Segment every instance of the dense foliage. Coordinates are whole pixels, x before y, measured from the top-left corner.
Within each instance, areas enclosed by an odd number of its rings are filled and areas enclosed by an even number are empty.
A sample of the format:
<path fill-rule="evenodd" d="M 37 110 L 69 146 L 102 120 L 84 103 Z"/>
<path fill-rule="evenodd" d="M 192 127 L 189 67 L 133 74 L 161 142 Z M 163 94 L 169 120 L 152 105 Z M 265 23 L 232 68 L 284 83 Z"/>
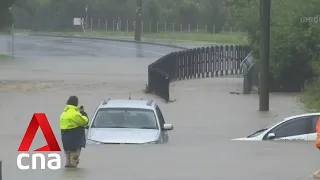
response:
<path fill-rule="evenodd" d="M 95 19 L 101 18 L 102 20 L 106 18 L 110 20 L 115 20 L 119 18 L 125 20 L 134 21 L 136 8 L 136 0 L 52 0 L 17 0 L 14 10 L 14 15 L 17 27 L 28 29 L 46 29 L 50 30 L 54 29 L 59 30 L 68 28 L 72 28 L 72 19 L 75 17 L 82 17 L 86 16 L 85 10 L 86 4 L 88 8 L 87 13 L 88 17 Z M 213 25 L 216 26 L 216 31 L 221 30 L 222 25 L 227 25 L 228 15 L 229 14 L 223 0 L 143 0 L 143 19 L 145 22 L 149 22 L 187 24 L 191 24 L 192 27 L 208 25 L 208 30 L 212 32 Z"/>
<path fill-rule="evenodd" d="M 4 29 L 6 27 L 11 25 L 12 23 L 12 15 L 10 11 L 10 7 L 11 7 L 15 0 L 1 0 L 0 5 L 0 31 Z"/>
<path fill-rule="evenodd" d="M 316 23 L 320 6 L 320 1 L 316 0 L 310 0 L 306 1 L 302 0 L 272 0 L 271 21 L 271 42 L 270 56 L 271 74 L 273 83 L 270 87 L 274 90 L 279 90 L 279 88 L 285 91 L 299 91 L 305 80 L 311 77 L 312 71 L 310 64 L 313 61 L 318 61 L 318 54 L 319 50 L 318 45 L 320 42 L 320 19 Z M 248 30 L 248 37 L 254 51 L 255 56 L 259 59 L 260 32 L 259 11 L 259 0 L 229 0 L 228 5 L 231 9 L 234 24 Z"/>

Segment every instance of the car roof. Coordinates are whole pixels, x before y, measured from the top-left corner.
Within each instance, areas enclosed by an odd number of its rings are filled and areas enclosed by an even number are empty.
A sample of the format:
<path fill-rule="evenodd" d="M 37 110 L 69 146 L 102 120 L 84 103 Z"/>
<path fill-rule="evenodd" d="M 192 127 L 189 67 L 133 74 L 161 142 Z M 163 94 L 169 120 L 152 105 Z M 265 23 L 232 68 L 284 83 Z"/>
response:
<path fill-rule="evenodd" d="M 296 118 L 309 116 L 313 116 L 317 115 L 320 116 L 320 112 L 318 113 L 307 113 L 298 115 L 290 116 L 283 119 L 285 120 L 282 120 L 273 124 L 272 124 L 267 127 L 268 129 L 272 129 L 277 126 L 283 123 L 291 120 Z"/>
<path fill-rule="evenodd" d="M 99 107 L 99 109 L 104 108 L 135 108 L 144 109 L 148 109 L 152 110 L 155 109 L 155 102 L 150 100 L 140 100 L 122 99 L 108 99 L 110 100 L 103 101 Z"/>
<path fill-rule="evenodd" d="M 284 118 L 284 120 L 290 120 L 296 118 L 302 117 L 311 116 L 319 115 L 320 117 L 320 112 L 316 113 L 308 113 L 297 115 Z"/>

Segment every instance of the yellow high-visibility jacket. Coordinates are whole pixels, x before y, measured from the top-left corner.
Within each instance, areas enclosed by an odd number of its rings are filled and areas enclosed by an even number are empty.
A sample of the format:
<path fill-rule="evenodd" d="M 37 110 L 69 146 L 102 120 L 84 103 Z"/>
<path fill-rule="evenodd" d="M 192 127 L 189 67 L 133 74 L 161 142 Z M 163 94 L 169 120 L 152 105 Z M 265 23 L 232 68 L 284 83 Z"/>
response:
<path fill-rule="evenodd" d="M 64 108 L 63 112 L 60 116 L 60 121 L 61 137 L 63 145 L 64 150 L 67 151 L 75 151 L 81 148 L 85 147 L 86 141 L 85 134 L 85 130 L 84 125 L 85 127 L 88 123 L 88 117 L 81 114 L 76 106 L 68 105 Z"/>
<path fill-rule="evenodd" d="M 60 116 L 60 129 L 63 130 L 73 129 L 78 127 L 85 126 L 88 124 L 88 117 L 84 116 L 79 112 L 78 107 L 71 105 L 67 105 L 64 109 L 63 113 Z"/>

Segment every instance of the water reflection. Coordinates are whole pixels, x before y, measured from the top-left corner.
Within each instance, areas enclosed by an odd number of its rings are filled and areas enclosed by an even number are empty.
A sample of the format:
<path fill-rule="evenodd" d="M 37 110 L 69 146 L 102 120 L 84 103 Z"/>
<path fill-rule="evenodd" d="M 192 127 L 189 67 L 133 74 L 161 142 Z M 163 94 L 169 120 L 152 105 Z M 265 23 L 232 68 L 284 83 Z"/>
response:
<path fill-rule="evenodd" d="M 63 171 L 62 173 L 62 177 L 59 179 L 77 179 L 81 178 L 82 179 L 86 179 L 89 174 L 89 173 L 88 169 L 84 168 L 80 168 L 82 167 L 78 168 L 63 168 L 62 171 Z"/>
<path fill-rule="evenodd" d="M 135 44 L 136 52 L 136 57 L 141 58 L 145 57 L 144 56 L 144 55 L 141 43 L 137 43 Z"/>

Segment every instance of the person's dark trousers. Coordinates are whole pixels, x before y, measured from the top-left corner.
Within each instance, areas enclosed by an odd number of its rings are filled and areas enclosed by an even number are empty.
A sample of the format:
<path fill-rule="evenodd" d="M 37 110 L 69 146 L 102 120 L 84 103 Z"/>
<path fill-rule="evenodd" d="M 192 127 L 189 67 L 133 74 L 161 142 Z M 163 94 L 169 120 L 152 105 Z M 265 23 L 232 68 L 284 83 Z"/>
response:
<path fill-rule="evenodd" d="M 85 147 L 85 132 L 84 127 L 79 127 L 77 128 L 65 130 L 61 130 L 63 147 L 65 152 L 66 158 L 66 163 L 65 167 L 77 167 L 78 163 L 79 165 L 79 160 L 81 149 L 81 148 Z"/>

